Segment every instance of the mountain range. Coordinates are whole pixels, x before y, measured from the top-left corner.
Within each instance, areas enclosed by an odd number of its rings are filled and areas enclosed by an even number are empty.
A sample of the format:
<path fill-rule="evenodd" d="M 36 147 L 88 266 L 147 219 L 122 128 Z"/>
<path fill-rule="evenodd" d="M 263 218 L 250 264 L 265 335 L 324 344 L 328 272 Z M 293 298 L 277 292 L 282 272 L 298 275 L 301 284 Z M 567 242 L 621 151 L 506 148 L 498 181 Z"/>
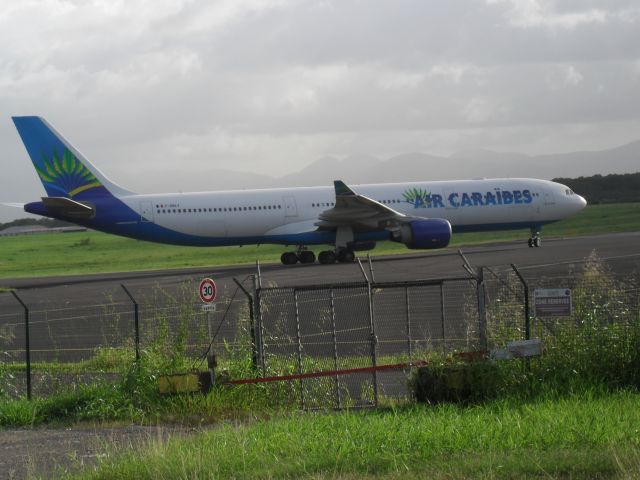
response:
<path fill-rule="evenodd" d="M 385 160 L 368 155 L 352 156 L 341 159 L 328 156 L 320 158 L 298 171 L 279 177 L 216 168 L 205 170 L 195 178 L 191 172 L 156 169 L 156 175 L 145 177 L 149 184 L 127 186 L 133 189 L 142 187 L 149 191 L 196 191 L 327 185 L 331 185 L 333 180 L 340 179 L 350 184 L 398 182 L 503 177 L 531 177 L 545 179 L 561 177 L 573 178 L 598 174 L 631 173 L 640 171 L 640 140 L 614 148 L 598 151 L 586 151 L 532 156 L 519 153 L 482 150 L 467 150 L 448 156 L 439 156 L 422 153 L 401 154 Z"/>

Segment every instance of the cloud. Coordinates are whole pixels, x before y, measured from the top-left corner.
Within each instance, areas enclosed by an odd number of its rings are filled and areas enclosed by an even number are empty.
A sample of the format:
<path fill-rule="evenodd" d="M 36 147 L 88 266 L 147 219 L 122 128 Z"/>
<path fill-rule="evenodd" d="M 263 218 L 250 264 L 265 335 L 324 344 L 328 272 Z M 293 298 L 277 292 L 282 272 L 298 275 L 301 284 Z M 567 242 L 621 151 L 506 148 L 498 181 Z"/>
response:
<path fill-rule="evenodd" d="M 539 28 L 539 27 L 551 29 L 574 29 L 582 25 L 603 23 L 608 19 L 608 14 L 605 10 L 598 8 L 591 8 L 570 12 L 558 12 L 554 1 L 548 0 L 486 0 L 488 5 L 501 4 L 508 4 L 509 8 L 504 15 L 510 25 L 517 28 Z"/>
<path fill-rule="evenodd" d="M 546 82 L 551 89 L 559 89 L 563 88 L 574 87 L 583 82 L 584 76 L 572 65 L 551 65 L 549 71 L 546 77 Z"/>
<path fill-rule="evenodd" d="M 267 174 L 297 170 L 324 155 L 370 154 L 382 158 L 413 151 L 446 154 L 466 148 L 510 149 L 528 153 L 577 150 L 636 140 L 640 118 L 639 72 L 640 44 L 637 40 L 640 9 L 633 0 L 522 0 L 427 2 L 420 0 L 246 0 L 29 0 L 6 3 L 0 11 L 0 112 L 0 139 L 5 147 L 4 156 L 22 165 L 27 157 L 8 116 L 15 114 L 42 114 L 107 172 L 139 171 L 150 175 L 167 162 L 198 175 L 202 164 Z M 36 199 L 41 189 L 31 171 L 16 169 L 19 187 L 0 182 L 7 201 L 30 191 Z"/>

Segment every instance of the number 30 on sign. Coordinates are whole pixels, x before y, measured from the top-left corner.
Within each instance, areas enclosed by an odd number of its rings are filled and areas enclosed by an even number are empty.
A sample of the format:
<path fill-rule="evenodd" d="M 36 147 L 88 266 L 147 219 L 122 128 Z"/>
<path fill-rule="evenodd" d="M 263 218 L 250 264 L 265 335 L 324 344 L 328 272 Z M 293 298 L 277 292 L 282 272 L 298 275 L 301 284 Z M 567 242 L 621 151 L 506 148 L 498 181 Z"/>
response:
<path fill-rule="evenodd" d="M 199 287 L 199 296 L 201 300 L 205 303 L 210 303 L 214 301 L 217 294 L 217 290 L 216 285 L 213 279 L 209 278 L 205 278 L 200 282 Z"/>

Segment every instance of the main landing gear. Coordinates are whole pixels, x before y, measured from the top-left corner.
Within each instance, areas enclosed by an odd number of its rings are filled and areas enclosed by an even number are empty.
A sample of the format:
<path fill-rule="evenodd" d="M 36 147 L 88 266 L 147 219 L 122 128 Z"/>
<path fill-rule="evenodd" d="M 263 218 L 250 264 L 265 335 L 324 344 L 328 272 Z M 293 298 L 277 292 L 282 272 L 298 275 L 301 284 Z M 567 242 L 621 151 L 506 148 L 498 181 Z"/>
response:
<path fill-rule="evenodd" d="M 532 229 L 531 232 L 531 236 L 528 240 L 528 246 L 531 248 L 535 247 L 539 247 L 541 246 L 541 242 L 540 233 L 537 229 Z"/>
<path fill-rule="evenodd" d="M 302 264 L 311 264 L 315 262 L 316 258 L 314 252 L 307 250 L 300 249 L 296 252 L 286 252 L 281 255 L 281 263 L 285 265 L 293 265 L 299 262 Z"/>
<path fill-rule="evenodd" d="M 319 253 L 318 258 L 319 263 L 324 264 L 333 264 L 337 262 L 342 263 L 350 263 L 355 261 L 355 254 L 351 249 L 341 248 L 337 253 L 332 250 L 323 251 Z M 312 251 L 300 249 L 296 252 L 286 252 L 281 255 L 281 263 L 285 265 L 293 265 L 297 263 L 306 264 L 313 264 L 316 260 L 315 254 Z"/>
<path fill-rule="evenodd" d="M 343 249 L 339 249 L 337 254 L 333 251 L 324 251 L 319 254 L 318 259 L 321 264 L 332 264 L 337 262 L 342 263 L 352 263 L 355 259 L 355 253 L 351 250 L 344 248 Z"/>

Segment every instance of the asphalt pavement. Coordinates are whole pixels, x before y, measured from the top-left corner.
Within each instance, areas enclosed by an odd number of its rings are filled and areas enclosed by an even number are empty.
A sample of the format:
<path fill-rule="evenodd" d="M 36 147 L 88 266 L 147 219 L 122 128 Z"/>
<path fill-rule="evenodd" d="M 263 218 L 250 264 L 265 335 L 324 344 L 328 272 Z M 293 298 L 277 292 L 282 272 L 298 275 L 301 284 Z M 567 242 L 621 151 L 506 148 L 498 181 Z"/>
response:
<path fill-rule="evenodd" d="M 88 304 L 101 303 L 107 297 L 124 295 L 119 285 L 123 284 L 136 296 L 149 296 L 155 288 L 169 291 L 195 284 L 203 277 L 215 278 L 221 296 L 235 289 L 234 278 L 245 283 L 249 289 L 251 282 L 247 279 L 258 271 L 254 262 L 246 265 L 84 275 L 6 279 L 0 280 L 0 288 L 14 288 L 29 306 Z M 640 274 L 640 232 L 547 239 L 540 248 L 529 248 L 524 241 L 495 243 L 462 247 L 463 254 L 474 267 L 486 266 L 496 269 L 507 268 L 513 263 L 530 279 L 539 275 L 552 276 L 566 275 L 580 266 L 586 258 L 594 253 L 605 262 L 615 275 L 622 278 Z M 457 248 L 435 251 L 417 251 L 399 255 L 372 255 L 373 276 L 376 281 L 398 281 L 468 276 Z M 286 266 L 278 264 L 260 264 L 262 284 L 269 286 L 289 286 L 361 281 L 364 274 L 357 263 L 348 264 L 322 265 L 318 264 Z M 372 276 L 365 252 L 361 256 L 367 275 Z M 0 296 L 0 306 L 14 301 L 6 293 Z"/>

